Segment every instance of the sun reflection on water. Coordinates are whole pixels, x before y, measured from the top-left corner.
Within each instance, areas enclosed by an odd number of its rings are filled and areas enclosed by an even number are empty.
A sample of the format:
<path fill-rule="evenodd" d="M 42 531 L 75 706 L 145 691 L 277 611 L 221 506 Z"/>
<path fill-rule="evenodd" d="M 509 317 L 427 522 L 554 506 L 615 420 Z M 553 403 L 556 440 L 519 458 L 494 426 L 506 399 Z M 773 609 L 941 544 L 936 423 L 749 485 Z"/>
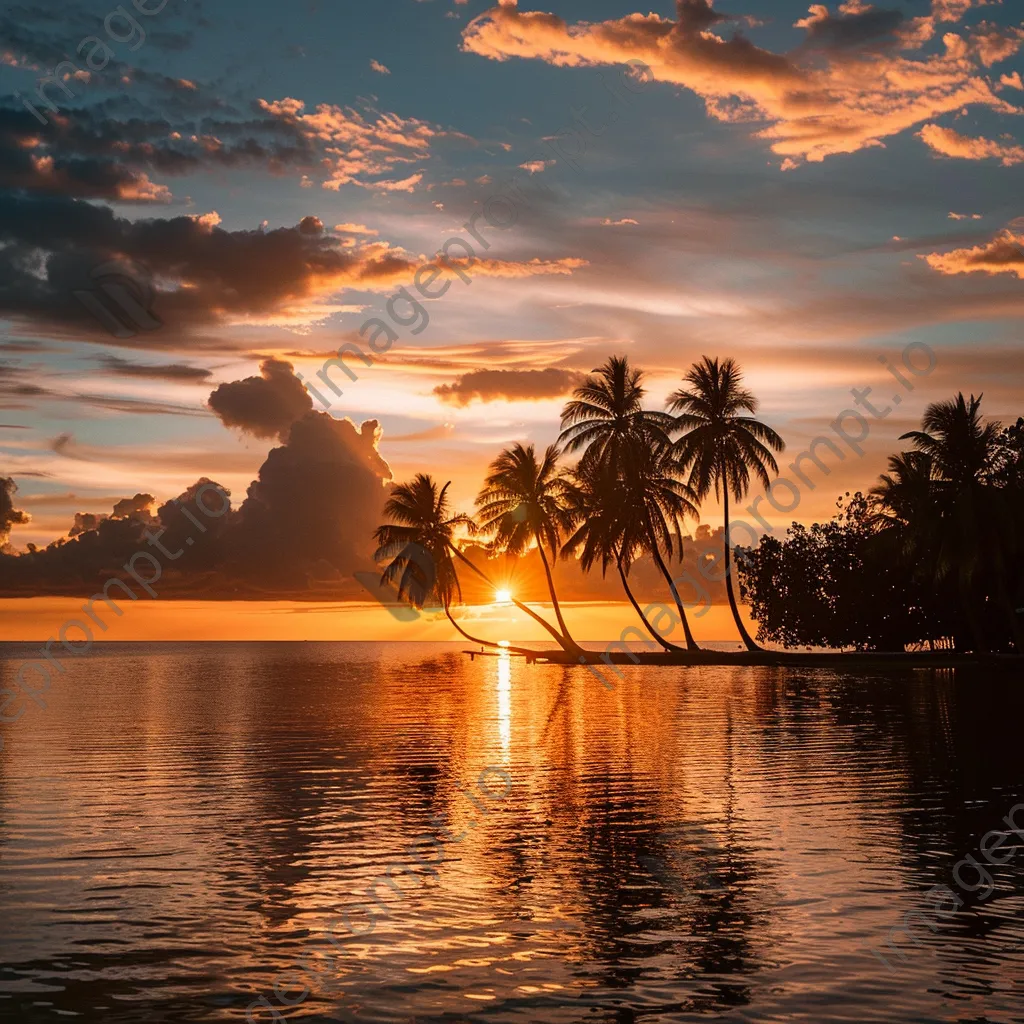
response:
<path fill-rule="evenodd" d="M 497 658 L 498 731 L 503 753 L 507 762 L 510 753 L 511 733 L 511 655 L 506 651 L 502 651 Z"/>

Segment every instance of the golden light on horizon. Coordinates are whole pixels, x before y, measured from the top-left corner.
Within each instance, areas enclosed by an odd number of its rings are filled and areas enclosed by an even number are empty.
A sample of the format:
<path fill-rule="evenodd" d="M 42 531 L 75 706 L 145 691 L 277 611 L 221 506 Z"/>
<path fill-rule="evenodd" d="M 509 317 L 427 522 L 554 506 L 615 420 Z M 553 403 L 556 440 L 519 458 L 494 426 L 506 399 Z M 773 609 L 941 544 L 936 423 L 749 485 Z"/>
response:
<path fill-rule="evenodd" d="M 508 589 L 499 589 L 495 591 L 494 600 L 496 604 L 507 604 L 512 602 L 512 592 Z"/>

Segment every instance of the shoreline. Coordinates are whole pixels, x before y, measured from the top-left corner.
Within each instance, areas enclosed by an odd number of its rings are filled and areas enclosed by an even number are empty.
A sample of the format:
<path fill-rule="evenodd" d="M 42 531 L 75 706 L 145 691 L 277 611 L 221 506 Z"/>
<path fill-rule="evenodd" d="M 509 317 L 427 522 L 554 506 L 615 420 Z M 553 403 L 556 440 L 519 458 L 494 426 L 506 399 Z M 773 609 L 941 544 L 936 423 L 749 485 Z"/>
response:
<path fill-rule="evenodd" d="M 585 659 L 556 649 L 537 651 L 530 655 L 509 651 L 508 657 L 524 657 L 529 664 L 592 665 L 628 664 L 673 667 L 730 666 L 829 668 L 953 668 L 982 667 L 1005 669 L 1024 668 L 1024 655 L 999 653 L 979 654 L 940 651 L 930 652 L 799 652 L 795 651 L 727 652 L 704 650 L 696 652 L 676 652 L 584 651 Z M 502 651 L 462 650 L 472 661 L 477 657 L 502 657 Z"/>

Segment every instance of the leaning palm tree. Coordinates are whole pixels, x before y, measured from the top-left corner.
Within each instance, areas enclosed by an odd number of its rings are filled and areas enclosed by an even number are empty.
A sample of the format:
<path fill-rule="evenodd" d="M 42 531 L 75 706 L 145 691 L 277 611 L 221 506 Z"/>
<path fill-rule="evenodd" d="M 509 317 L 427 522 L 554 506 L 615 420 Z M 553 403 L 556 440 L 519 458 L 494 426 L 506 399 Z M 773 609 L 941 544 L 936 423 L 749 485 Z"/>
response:
<path fill-rule="evenodd" d="M 659 528 L 669 507 L 677 507 L 681 510 L 670 518 L 677 522 L 683 514 L 697 514 L 688 489 L 680 480 L 675 486 L 664 472 L 669 465 L 659 455 L 669 448 L 669 435 L 675 419 L 667 413 L 645 409 L 641 403 L 647 390 L 643 387 L 644 371 L 631 367 L 626 356 L 610 358 L 573 391 L 574 398 L 563 409 L 559 442 L 570 452 L 584 449 L 579 468 L 585 473 L 598 464 L 614 477 L 633 480 L 633 494 L 646 505 L 649 485 L 654 487 L 652 516 L 647 522 L 648 549 L 668 582 L 681 620 L 688 650 L 699 649 L 692 634 L 684 606 L 661 555 L 660 544 L 665 542 L 668 555 L 672 555 L 671 535 Z M 636 479 L 641 464 L 654 472 L 648 480 Z M 682 556 L 681 532 L 677 529 L 675 536 Z M 685 506 L 679 506 L 680 499 L 685 499 Z"/>
<path fill-rule="evenodd" d="M 382 574 L 381 584 L 397 584 L 398 597 L 419 609 L 432 598 L 440 603 L 449 621 L 460 634 L 473 643 L 530 654 L 522 648 L 511 648 L 470 635 L 451 614 L 451 605 L 461 598 L 461 590 L 453 558 L 453 554 L 483 576 L 459 550 L 454 539 L 455 530 L 460 527 L 473 531 L 476 526 L 468 515 L 452 513 L 447 497 L 450 482 L 439 488 L 430 475 L 419 473 L 411 482 L 395 485 L 384 507 L 384 514 L 394 522 L 381 525 L 374 534 L 378 547 L 374 557 L 377 562 L 389 561 Z"/>
<path fill-rule="evenodd" d="M 635 439 L 640 436 L 666 441 L 674 420 L 667 413 L 643 409 L 642 400 L 646 392 L 642 384 L 644 376 L 643 371 L 631 367 L 625 356 L 609 358 L 602 366 L 595 368 L 582 384 L 573 391 L 573 399 L 563 407 L 561 419 L 562 430 L 558 442 L 569 454 L 584 449 L 584 460 L 610 463 L 618 471 L 626 464 Z"/>
<path fill-rule="evenodd" d="M 633 446 L 620 484 L 642 540 L 643 550 L 650 555 L 667 583 L 679 614 L 688 650 L 700 650 L 693 636 L 681 597 L 661 552 L 662 545 L 671 559 L 677 542 L 682 560 L 682 524 L 686 516 L 698 517 L 697 496 L 688 483 L 683 481 L 685 466 L 673 446 L 652 438 L 646 443 L 639 441 Z"/>
<path fill-rule="evenodd" d="M 384 507 L 384 514 L 395 522 L 382 525 L 374 532 L 378 547 L 374 557 L 377 562 L 389 560 L 381 575 L 381 584 L 397 584 L 398 597 L 421 609 L 431 597 L 439 602 L 455 629 L 472 642 L 495 646 L 467 634 L 451 614 L 451 604 L 461 598 L 461 590 L 450 549 L 456 527 L 462 526 L 472 529 L 472 520 L 464 514 L 452 514 L 447 499 L 448 484 L 439 490 L 434 480 L 426 474 L 418 474 L 411 483 L 396 485 Z"/>
<path fill-rule="evenodd" d="M 679 456 L 690 468 L 689 483 L 700 501 L 713 490 L 722 503 L 725 527 L 725 575 L 728 599 L 736 625 L 745 646 L 750 651 L 761 650 L 748 633 L 739 615 L 731 571 L 731 548 L 729 540 L 729 497 L 739 501 L 748 493 L 752 474 L 767 488 L 771 482 L 769 472 L 778 473 L 778 465 L 772 453 L 784 451 L 784 441 L 773 429 L 753 417 L 758 407 L 756 396 L 742 386 L 742 372 L 732 357 L 721 361 L 704 356 L 700 362 L 694 364 L 683 378 L 687 386 L 672 393 L 668 400 L 670 410 L 676 413 L 675 428 L 683 434 L 675 443 Z"/>
<path fill-rule="evenodd" d="M 651 635 L 666 651 L 681 653 L 682 649 L 664 639 L 650 623 L 633 594 L 628 581 L 629 569 L 646 544 L 644 532 L 618 479 L 608 466 L 593 463 L 587 466 L 578 465 L 564 475 L 564 496 L 566 536 L 561 553 L 563 558 L 578 557 L 581 570 L 588 574 L 599 562 L 603 578 L 611 565 L 615 565 L 626 596 Z"/>
<path fill-rule="evenodd" d="M 566 651 L 577 654 L 583 653 L 569 633 L 561 611 L 545 547 L 550 549 L 552 559 L 557 558 L 563 528 L 566 521 L 564 502 L 564 482 L 558 471 L 559 448 L 555 445 L 548 446 L 542 460 L 538 461 L 534 446 L 517 443 L 503 450 L 491 464 L 483 486 L 476 500 L 481 532 L 493 534 L 492 548 L 519 557 L 535 544 L 541 560 L 560 633 L 553 634 Z"/>

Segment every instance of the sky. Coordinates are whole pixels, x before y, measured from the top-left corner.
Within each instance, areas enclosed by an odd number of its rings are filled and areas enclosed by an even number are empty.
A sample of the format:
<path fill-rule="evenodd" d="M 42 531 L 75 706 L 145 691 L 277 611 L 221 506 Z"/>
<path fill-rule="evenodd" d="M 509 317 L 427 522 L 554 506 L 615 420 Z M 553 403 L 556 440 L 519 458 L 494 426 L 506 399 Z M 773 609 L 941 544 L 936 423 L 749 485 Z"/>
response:
<path fill-rule="evenodd" d="M 303 528 L 294 508 L 325 499 L 318 481 L 330 472 L 351 538 L 342 569 L 361 558 L 385 488 L 422 470 L 451 483 L 453 505 L 469 511 L 489 462 L 509 442 L 553 443 L 563 401 L 588 371 L 618 353 L 645 369 L 650 406 L 660 408 L 689 365 L 704 355 L 737 358 L 768 422 L 787 440 L 782 466 L 854 404 L 851 388 L 891 411 L 809 487 L 791 514 L 770 513 L 772 527 L 829 517 L 840 493 L 869 487 L 929 403 L 963 392 L 984 393 L 983 411 L 1005 422 L 1023 413 L 1020 317 L 1024 309 L 1022 21 L 1017 3 L 912 0 L 890 5 L 684 0 L 639 7 L 630 0 L 304 2 L 145 0 L 129 3 L 53 0 L 45 10 L 15 2 L 0 12 L 0 470 L 17 485 L 4 526 L 14 553 L 89 529 L 126 497 L 153 496 L 153 508 L 208 478 L 242 501 L 255 480 L 263 490 L 268 532 Z M 348 344 L 347 360 L 357 379 L 324 365 Z M 713 500 L 701 519 L 717 526 Z"/>

